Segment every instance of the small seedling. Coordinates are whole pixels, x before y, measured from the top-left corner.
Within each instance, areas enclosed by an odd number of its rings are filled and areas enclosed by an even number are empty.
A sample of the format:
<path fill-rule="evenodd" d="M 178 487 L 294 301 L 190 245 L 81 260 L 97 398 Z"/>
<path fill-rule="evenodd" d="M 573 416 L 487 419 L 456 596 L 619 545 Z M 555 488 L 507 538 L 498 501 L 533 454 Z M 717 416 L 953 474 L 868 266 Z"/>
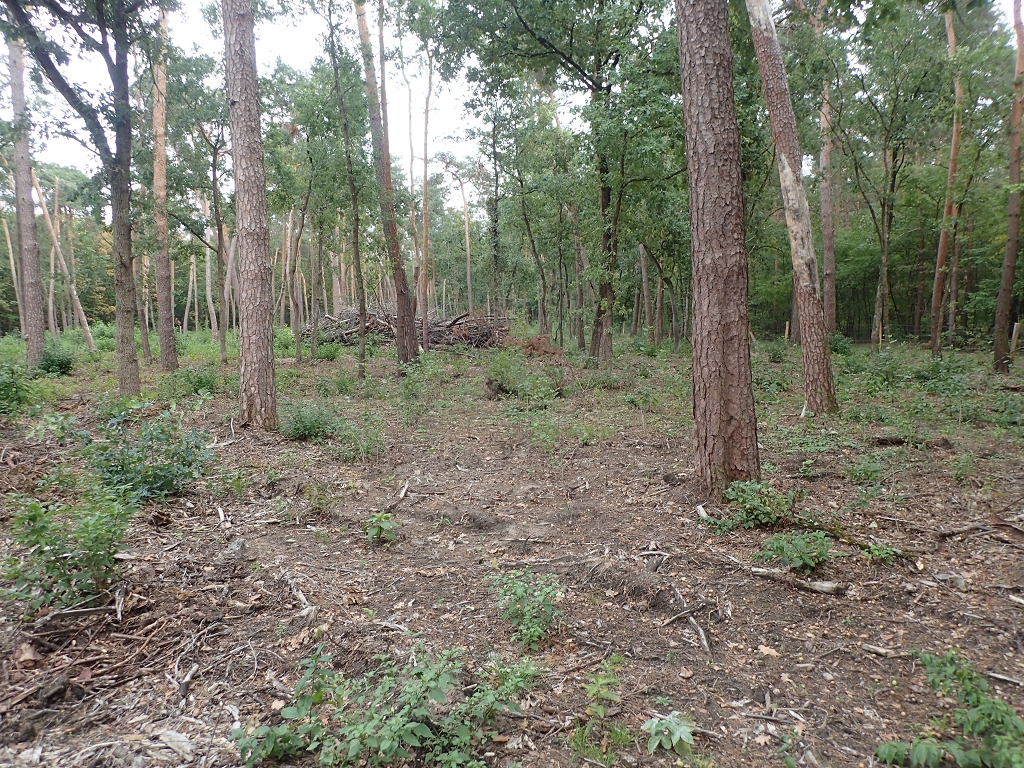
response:
<path fill-rule="evenodd" d="M 387 544 L 396 540 L 398 536 L 399 523 L 393 517 L 390 513 L 384 512 L 378 512 L 371 515 L 364 525 L 368 540 L 372 544 Z"/>
<path fill-rule="evenodd" d="M 807 574 L 811 573 L 819 566 L 829 560 L 831 541 L 827 535 L 819 530 L 810 533 L 796 534 L 779 534 L 769 537 L 764 543 L 762 549 L 753 556 L 754 561 L 762 561 L 776 560 L 784 565 Z"/>
<path fill-rule="evenodd" d="M 506 573 L 495 573 L 486 578 L 497 597 L 498 606 L 503 618 L 514 626 L 513 640 L 535 651 L 560 614 L 554 603 L 561 595 L 561 588 L 553 574 L 537 575 L 527 568 Z"/>
<path fill-rule="evenodd" d="M 864 556 L 871 562 L 878 562 L 887 565 L 891 565 L 900 554 L 899 550 L 893 548 L 883 544 L 870 544 L 863 552 Z"/>
<path fill-rule="evenodd" d="M 656 715 L 648 720 L 641 726 L 642 730 L 650 735 L 647 746 L 649 754 L 653 755 L 658 748 L 672 752 L 681 757 L 690 755 L 693 742 L 694 723 L 681 715 L 678 711 L 673 711 L 666 716 Z"/>
<path fill-rule="evenodd" d="M 783 494 L 766 483 L 749 481 L 743 482 L 733 482 L 724 492 L 724 496 L 734 510 L 731 516 L 726 518 L 702 517 L 700 521 L 711 526 L 720 534 L 741 528 L 750 529 L 775 525 L 791 515 L 796 500 L 795 493 Z"/>

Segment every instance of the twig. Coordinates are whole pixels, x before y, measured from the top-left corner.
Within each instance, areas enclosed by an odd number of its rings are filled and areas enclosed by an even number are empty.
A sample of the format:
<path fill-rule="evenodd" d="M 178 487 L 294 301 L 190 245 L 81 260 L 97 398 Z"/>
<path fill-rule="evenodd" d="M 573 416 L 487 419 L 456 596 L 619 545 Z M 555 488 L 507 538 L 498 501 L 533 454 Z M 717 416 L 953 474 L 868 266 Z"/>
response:
<path fill-rule="evenodd" d="M 692 615 L 687 617 L 689 623 L 696 633 L 703 649 L 707 654 L 711 655 L 711 649 L 708 637 L 705 632 L 696 621 Z"/>
<path fill-rule="evenodd" d="M 1018 685 L 1019 686 L 1024 686 L 1024 680 L 999 674 L 988 670 L 985 674 L 989 677 L 998 680 Z"/>
<path fill-rule="evenodd" d="M 809 581 L 793 577 L 778 569 L 768 569 L 755 567 L 750 569 L 752 575 L 770 579 L 778 582 L 787 584 L 801 590 L 827 595 L 842 596 L 846 594 L 848 586 L 840 582 L 818 581 Z"/>

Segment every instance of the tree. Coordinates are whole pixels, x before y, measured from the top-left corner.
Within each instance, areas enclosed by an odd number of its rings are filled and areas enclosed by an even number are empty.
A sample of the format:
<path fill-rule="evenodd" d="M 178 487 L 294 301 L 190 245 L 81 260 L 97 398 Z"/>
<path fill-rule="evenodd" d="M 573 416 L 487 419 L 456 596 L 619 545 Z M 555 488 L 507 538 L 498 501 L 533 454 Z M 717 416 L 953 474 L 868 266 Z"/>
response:
<path fill-rule="evenodd" d="M 958 212 L 958 208 L 954 199 L 961 140 L 962 123 L 961 114 L 964 93 L 959 75 L 955 74 L 953 79 L 955 99 L 953 109 L 953 121 L 942 223 L 938 245 L 932 295 L 931 318 L 931 348 L 933 357 L 941 356 L 942 342 L 942 301 L 947 270 L 947 257 L 951 235 Z M 947 9 L 944 18 L 949 60 L 953 61 L 956 57 L 956 38 L 953 22 L 953 9 Z"/>
<path fill-rule="evenodd" d="M 251 0 L 221 0 L 225 43 L 225 72 L 235 185 L 235 199 L 241 292 L 239 298 L 239 422 L 266 430 L 276 429 L 278 422 L 274 369 L 272 316 L 273 302 L 264 162 L 260 122 L 260 99 L 255 47 L 254 18 Z"/>
<path fill-rule="evenodd" d="M 805 409 L 819 414 L 838 410 L 831 367 L 829 335 L 826 330 L 809 208 L 801 172 L 802 159 L 797 132 L 797 125 L 789 90 L 786 72 L 767 0 L 747 0 L 754 46 L 761 71 L 776 146 L 780 181 L 790 243 L 800 327 L 805 393 Z"/>
<path fill-rule="evenodd" d="M 138 43 L 151 34 L 143 13 L 147 8 L 150 0 L 114 0 L 109 3 L 78 2 L 66 5 L 56 0 L 49 0 L 44 4 L 32 4 L 23 0 L 4 0 L 12 24 L 50 83 L 84 122 L 92 144 L 101 161 L 110 196 L 116 307 L 115 325 L 118 388 L 122 396 L 140 395 L 139 367 L 135 347 L 134 323 L 136 299 L 132 265 L 131 220 L 131 168 L 132 112 L 129 89 L 129 60 Z M 109 108 L 91 100 L 89 87 L 68 79 L 57 64 L 69 60 L 70 54 L 65 45 L 76 45 L 81 52 L 99 55 L 105 66 L 112 91 L 104 96 Z M 104 123 L 113 131 L 114 143 L 111 148 Z"/>
<path fill-rule="evenodd" d="M 383 70 L 383 0 L 379 6 L 380 43 L 382 68 L 380 92 L 378 96 L 376 73 L 366 18 L 365 4 L 358 0 L 355 5 L 361 52 L 363 61 L 375 168 L 385 240 L 393 275 L 396 295 L 396 341 L 399 364 L 404 364 L 414 361 L 418 356 L 416 338 L 415 317 L 399 241 L 391 169 L 391 160 L 387 134 L 385 74 Z"/>
<path fill-rule="evenodd" d="M 167 71 L 166 42 L 168 38 L 168 12 L 165 7 L 160 10 L 160 31 L 154 71 L 153 113 L 154 156 L 153 167 L 154 223 L 157 243 L 156 254 L 156 284 L 158 308 L 158 327 L 161 365 L 164 371 L 171 372 L 178 368 L 174 329 L 174 298 L 168 244 L 167 184 L 166 171 L 167 162 L 166 143 L 166 89 Z"/>
<path fill-rule="evenodd" d="M 1010 125 L 1009 174 L 1010 191 L 1008 197 L 1007 224 L 1007 236 L 996 307 L 994 334 L 994 368 L 997 373 L 1009 373 L 1009 344 L 1010 318 L 1020 237 L 1021 195 L 1022 116 L 1024 112 L 1024 24 L 1021 17 L 1021 0 L 1013 0 L 1013 19 L 1017 50 L 1014 78 L 1014 89 Z"/>
<path fill-rule="evenodd" d="M 758 479 L 760 473 L 750 357 L 747 306 L 747 274 L 740 141 L 733 90 L 727 4 L 715 0 L 675 0 L 678 31 L 693 249 L 693 403 L 697 475 L 707 489 L 718 495 L 733 481 Z"/>
<path fill-rule="evenodd" d="M 33 367 L 42 353 L 45 339 L 45 328 L 35 211 L 32 196 L 30 141 L 30 118 L 25 97 L 23 47 L 20 40 L 11 37 L 8 42 L 12 100 L 16 133 L 14 149 L 16 212 L 19 250 L 17 284 L 23 325 L 22 333 L 27 345 L 27 365 Z"/>

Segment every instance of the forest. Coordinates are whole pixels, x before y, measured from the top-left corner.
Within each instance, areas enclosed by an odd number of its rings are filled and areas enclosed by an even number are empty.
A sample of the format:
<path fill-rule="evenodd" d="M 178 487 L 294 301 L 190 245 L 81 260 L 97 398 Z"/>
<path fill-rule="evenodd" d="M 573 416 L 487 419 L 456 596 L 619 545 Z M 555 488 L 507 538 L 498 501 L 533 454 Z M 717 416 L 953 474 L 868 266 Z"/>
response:
<path fill-rule="evenodd" d="M 1024 61 L 1021 2 L 930 0 L 680 0 L 648 4 L 615 0 L 308 0 L 304 3 L 4 0 L 0 21 L 7 48 L 0 98 L 0 432 L 0 766 L 468 766 L 943 766 L 1024 768 L 1024 380 L 1019 363 L 1024 285 L 1019 264 Z M 264 56 L 301 43 L 303 58 Z"/>

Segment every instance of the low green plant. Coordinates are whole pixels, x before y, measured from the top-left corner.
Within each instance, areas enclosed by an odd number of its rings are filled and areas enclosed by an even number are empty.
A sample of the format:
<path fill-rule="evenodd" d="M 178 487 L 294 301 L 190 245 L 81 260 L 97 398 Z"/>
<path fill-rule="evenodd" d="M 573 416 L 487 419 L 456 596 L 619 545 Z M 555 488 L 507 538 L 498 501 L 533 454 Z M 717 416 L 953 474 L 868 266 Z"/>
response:
<path fill-rule="evenodd" d="M 243 764 L 248 768 L 265 759 L 281 759 L 315 752 L 320 766 L 350 765 L 380 766 L 400 763 L 453 768 L 484 768 L 483 753 L 490 726 L 498 712 L 520 712 L 513 700 L 524 692 L 527 676 L 488 669 L 468 687 L 462 684 L 463 665 L 458 650 L 448 650 L 434 656 L 421 645 L 414 650 L 411 661 L 402 665 L 389 656 L 377 656 L 375 668 L 360 677 L 349 679 L 334 671 L 321 646 L 313 657 L 300 663 L 304 671 L 290 704 L 281 710 L 281 724 L 234 729 L 231 737 L 237 742 Z"/>
<path fill-rule="evenodd" d="M 769 362 L 777 364 L 785 362 L 787 349 L 786 344 L 783 340 L 774 340 L 764 344 L 765 352 Z"/>
<path fill-rule="evenodd" d="M 616 692 L 619 681 L 616 675 L 616 670 L 623 662 L 623 657 L 616 655 L 602 663 L 584 686 L 588 699 L 588 703 L 585 710 L 587 715 L 601 721 L 605 720 L 610 714 L 611 706 L 621 702 L 621 698 Z"/>
<path fill-rule="evenodd" d="M 36 368 L 43 373 L 58 376 L 65 376 L 70 374 L 75 366 L 75 354 L 71 349 L 57 342 L 50 341 L 46 344 L 36 364 Z"/>
<path fill-rule="evenodd" d="M 954 459 L 950 462 L 950 466 L 954 479 L 961 482 L 975 476 L 976 463 L 974 454 L 969 452 L 965 452 Z"/>
<path fill-rule="evenodd" d="M 21 365 L 3 364 L 0 368 L 0 414 L 16 414 L 31 401 L 31 390 L 27 372 Z"/>
<path fill-rule="evenodd" d="M 622 656 L 615 655 L 601 664 L 584 686 L 587 697 L 586 713 L 588 721 L 578 723 L 568 741 L 570 747 L 585 760 L 611 767 L 617 763 L 616 748 L 635 744 L 636 738 L 628 729 L 608 721 L 614 706 L 622 701 L 616 690 L 619 680 L 616 675 L 616 670 L 624 660 Z"/>
<path fill-rule="evenodd" d="M 649 412 L 655 409 L 660 403 L 660 398 L 657 393 L 652 387 L 645 385 L 640 385 L 631 392 L 625 395 L 623 399 L 625 403 L 641 411 L 645 411 Z"/>
<path fill-rule="evenodd" d="M 217 391 L 218 375 L 216 370 L 211 368 L 183 367 L 167 375 L 159 385 L 159 390 L 163 399 L 175 399 L 202 394 L 211 394 Z"/>
<path fill-rule="evenodd" d="M 204 466 L 213 458 L 206 446 L 208 437 L 194 430 L 183 431 L 179 415 L 171 411 L 165 411 L 152 418 L 141 418 L 129 410 L 112 417 L 99 427 L 96 433 L 82 433 L 86 442 L 83 453 L 92 470 L 106 489 L 119 493 L 132 503 L 180 495 L 192 481 L 200 477 Z"/>
<path fill-rule="evenodd" d="M 345 462 L 358 462 L 376 458 L 384 453 L 385 444 L 380 418 L 367 414 L 358 421 L 342 419 L 337 420 L 335 435 L 331 441 L 331 449 L 335 456 Z"/>
<path fill-rule="evenodd" d="M 765 540 L 761 550 L 754 554 L 753 559 L 757 561 L 777 561 L 786 566 L 807 574 L 811 573 L 830 559 L 831 540 L 822 530 L 813 532 L 776 534 Z"/>
<path fill-rule="evenodd" d="M 848 470 L 848 477 L 854 482 L 859 484 L 866 483 L 876 483 L 880 481 L 884 474 L 884 468 L 881 463 L 871 458 L 865 458 Z"/>
<path fill-rule="evenodd" d="M 335 436 L 341 427 L 340 419 L 322 404 L 297 402 L 286 404 L 282 411 L 281 424 L 279 430 L 282 435 L 289 439 L 302 441 L 309 440 L 324 440 Z"/>
<path fill-rule="evenodd" d="M 796 498 L 794 493 L 782 494 L 766 483 L 753 481 L 735 481 L 725 490 L 724 495 L 733 510 L 728 518 L 700 517 L 701 521 L 711 526 L 720 534 L 741 528 L 749 529 L 772 526 L 791 516 Z"/>
<path fill-rule="evenodd" d="M 488 367 L 487 385 L 495 396 L 511 396 L 524 401 L 533 406 L 544 406 L 559 395 L 558 383 L 547 375 L 539 375 L 530 371 L 521 352 L 515 349 L 504 349 L 495 356 Z"/>
<path fill-rule="evenodd" d="M 862 549 L 862 554 L 867 558 L 869 562 L 876 562 L 888 565 L 892 564 L 901 554 L 899 550 L 884 544 L 869 544 L 866 548 Z"/>
<path fill-rule="evenodd" d="M 842 355 L 849 355 L 852 350 L 853 343 L 851 339 L 838 332 L 830 336 L 830 349 L 833 354 Z"/>
<path fill-rule="evenodd" d="M 376 512 L 371 515 L 364 524 L 364 529 L 371 544 L 386 544 L 397 540 L 400 523 L 389 512 Z"/>
<path fill-rule="evenodd" d="M 561 615 L 554 603 L 561 597 L 562 590 L 554 574 L 537 575 L 528 567 L 523 569 L 489 575 L 485 580 L 496 597 L 499 610 L 503 618 L 514 627 L 513 640 L 522 646 L 535 650 Z"/>
<path fill-rule="evenodd" d="M 951 650 L 941 656 L 921 654 L 920 659 L 930 686 L 944 696 L 955 696 L 959 706 L 949 714 L 935 720 L 910 742 L 891 741 L 880 744 L 875 753 L 880 762 L 890 765 L 935 767 L 947 761 L 963 768 L 1021 768 L 1024 764 L 1024 722 L 1008 703 L 990 694 L 988 684 L 972 665 L 955 651 Z"/>
<path fill-rule="evenodd" d="M 647 747 L 648 753 L 652 755 L 659 749 L 674 753 L 682 758 L 691 754 L 695 724 L 674 710 L 667 715 L 656 715 L 643 723 L 641 730 L 649 734 Z"/>
<path fill-rule="evenodd" d="M 50 604 L 63 605 L 89 603 L 119 580 L 121 570 L 115 557 L 121 549 L 125 534 L 134 512 L 133 508 L 111 495 L 96 490 L 78 504 L 47 503 L 24 497 L 9 497 L 14 508 L 10 523 L 13 539 L 26 550 L 20 557 L 10 556 L 5 560 L 4 577 L 13 582 L 13 589 L 4 592 L 6 597 L 27 600 L 33 609 Z"/>
<path fill-rule="evenodd" d="M 359 382 L 344 370 L 339 370 L 333 378 L 324 377 L 318 380 L 315 387 L 318 394 L 323 397 L 342 396 L 348 396 L 352 395 L 356 392 Z"/>

